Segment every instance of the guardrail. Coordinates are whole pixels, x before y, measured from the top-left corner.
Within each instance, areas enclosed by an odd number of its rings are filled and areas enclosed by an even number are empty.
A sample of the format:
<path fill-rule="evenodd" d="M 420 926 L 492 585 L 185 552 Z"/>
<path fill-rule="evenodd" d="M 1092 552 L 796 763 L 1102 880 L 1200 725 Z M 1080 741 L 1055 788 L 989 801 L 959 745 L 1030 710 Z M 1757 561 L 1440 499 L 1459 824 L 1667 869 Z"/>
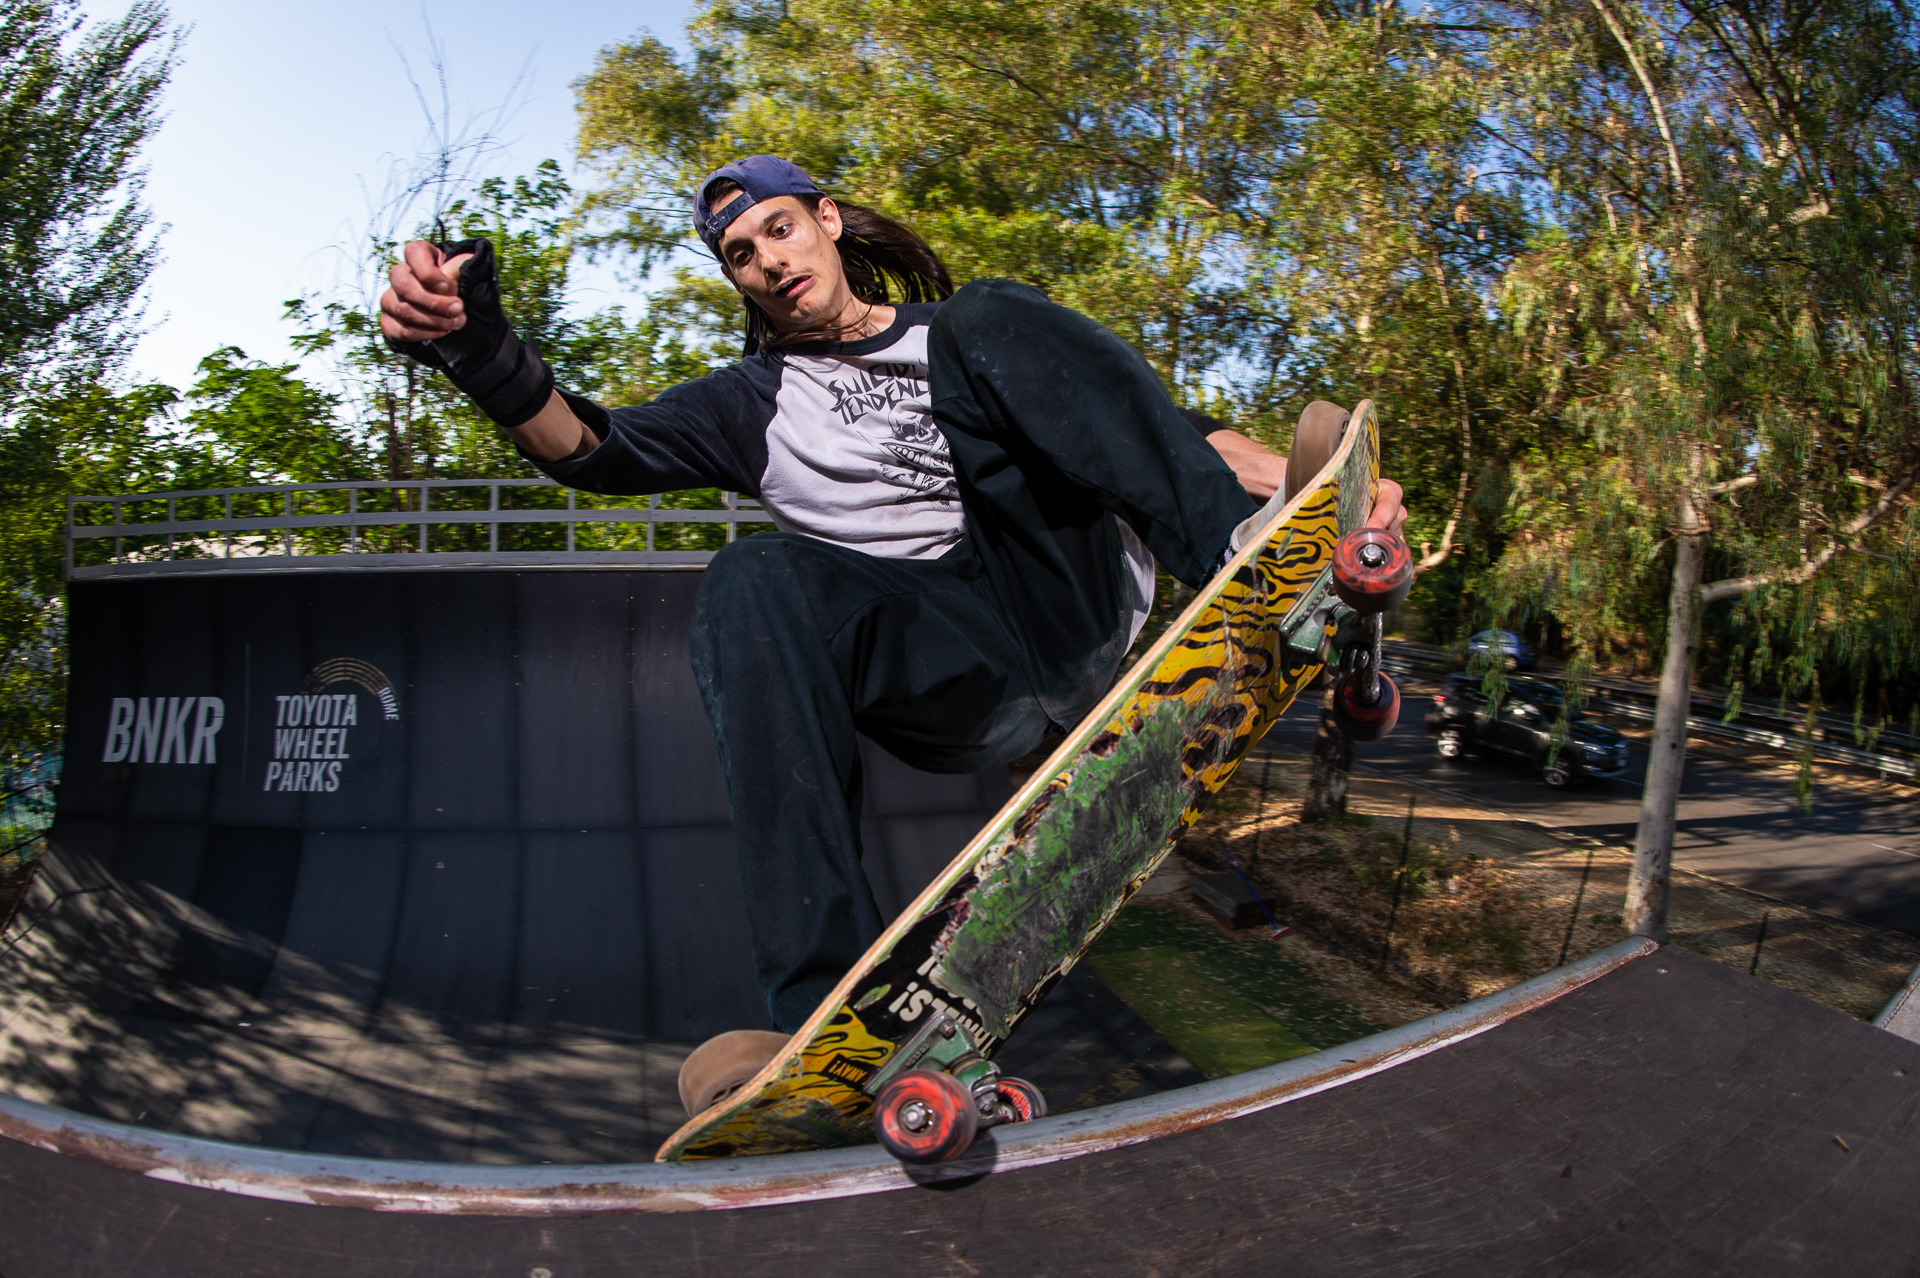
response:
<path fill-rule="evenodd" d="M 1689 713 L 1688 733 L 1712 737 L 1793 753 L 1808 744 L 1802 723 L 1777 715 L 1742 711 L 1731 724 L 1725 720 L 1726 699 L 1705 693 L 1694 694 L 1689 710 L 1707 710 L 1706 714 Z M 1890 775 L 1920 779 L 1920 752 L 1907 736 L 1883 733 L 1876 743 L 1884 749 L 1872 752 L 1827 740 L 1827 732 L 1852 732 L 1851 722 L 1821 715 L 1815 722 L 1822 734 L 1811 742 L 1814 757 Z M 1606 712 L 1651 723 L 1657 692 L 1615 676 L 1588 677 L 1589 703 Z M 1444 648 L 1407 641 L 1386 641 L 1383 667 L 1394 673 L 1443 675 L 1459 672 L 1460 666 Z M 1563 672 L 1530 670 L 1524 676 L 1558 682 L 1565 680 Z"/>
<path fill-rule="evenodd" d="M 1797 737 L 1805 734 L 1806 715 L 1804 706 L 1778 712 L 1744 701 L 1736 719 L 1746 725 Z M 1650 706 L 1658 699 L 1655 690 L 1648 684 L 1616 676 L 1590 674 L 1585 683 L 1617 701 L 1637 702 Z M 1856 726 L 1851 719 L 1829 714 L 1815 715 L 1817 737 L 1838 748 L 1856 740 Z M 1873 744 L 1885 753 L 1920 759 L 1920 739 L 1905 733 L 1883 730 L 1875 735 Z M 1397 640 L 1395 646 L 1440 666 L 1457 669 L 1460 664 L 1453 652 L 1437 646 Z M 1717 722 L 1725 719 L 1727 698 L 1695 688 L 1691 695 L 1691 707 Z M 1526 672 L 1530 676 L 1563 681 L 1564 670 L 1548 666 Z"/>
<path fill-rule="evenodd" d="M 758 503 L 731 493 L 682 493 L 630 499 L 593 497 L 542 478 L 313 483 L 73 497 L 67 500 L 67 574 L 72 580 L 133 575 L 442 567 L 510 567 L 549 564 L 616 567 L 629 565 L 702 566 L 720 545 L 737 539 L 742 525 L 771 523 Z M 106 510 L 104 522 L 88 516 Z"/>

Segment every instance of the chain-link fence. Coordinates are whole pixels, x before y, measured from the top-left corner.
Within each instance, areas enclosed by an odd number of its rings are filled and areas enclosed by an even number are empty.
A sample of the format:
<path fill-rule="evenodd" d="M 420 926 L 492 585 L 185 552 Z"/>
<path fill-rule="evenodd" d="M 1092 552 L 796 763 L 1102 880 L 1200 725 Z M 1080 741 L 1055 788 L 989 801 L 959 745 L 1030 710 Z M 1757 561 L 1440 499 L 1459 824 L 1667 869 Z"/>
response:
<path fill-rule="evenodd" d="M 0 771 L 0 880 L 16 873 L 35 853 L 38 842 L 52 823 L 54 812 L 54 789 L 60 778 L 62 759 L 57 755 L 42 755 L 27 764 Z"/>

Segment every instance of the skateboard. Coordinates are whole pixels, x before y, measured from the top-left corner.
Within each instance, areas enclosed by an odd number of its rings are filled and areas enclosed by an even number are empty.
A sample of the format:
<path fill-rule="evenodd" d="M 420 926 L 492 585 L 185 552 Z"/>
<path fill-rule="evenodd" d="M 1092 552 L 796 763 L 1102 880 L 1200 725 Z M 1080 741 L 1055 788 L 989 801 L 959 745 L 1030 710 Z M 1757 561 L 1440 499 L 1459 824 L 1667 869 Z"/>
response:
<path fill-rule="evenodd" d="M 1085 951 L 1202 813 L 1265 731 L 1331 660 L 1345 669 L 1335 691 L 1335 713 L 1355 739 L 1371 740 L 1393 727 L 1400 696 L 1379 666 L 1380 614 L 1403 598 L 1411 581 L 1410 558 L 1398 536 L 1361 528 L 1377 493 L 1378 425 L 1371 401 L 1351 413 L 1302 420 L 1292 458 L 1308 464 L 1316 452 L 1328 458 L 1258 536 L 1236 555 L 1009 802 L 882 935 L 777 1056 L 749 1083 L 686 1123 L 655 1155 L 662 1162 L 799 1151 L 878 1140 L 903 1161 L 930 1164 L 960 1155 L 984 1127 L 1041 1116 L 1045 1103 L 1031 1084 L 999 1074 L 992 1053 Z M 1349 611 L 1360 617 L 1337 654 L 1335 640 Z"/>

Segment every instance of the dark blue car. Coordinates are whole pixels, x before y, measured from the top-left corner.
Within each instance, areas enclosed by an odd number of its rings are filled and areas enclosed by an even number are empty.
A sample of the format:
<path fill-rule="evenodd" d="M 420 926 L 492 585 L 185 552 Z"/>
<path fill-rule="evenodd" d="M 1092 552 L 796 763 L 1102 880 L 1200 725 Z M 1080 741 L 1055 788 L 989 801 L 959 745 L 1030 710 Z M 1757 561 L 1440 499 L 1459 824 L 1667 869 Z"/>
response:
<path fill-rule="evenodd" d="M 1556 726 L 1567 712 L 1562 694 L 1557 686 L 1534 679 L 1509 679 L 1498 707 L 1491 706 L 1481 690 L 1482 678 L 1467 674 L 1450 675 L 1426 717 L 1426 730 L 1435 736 L 1437 753 L 1452 760 L 1470 749 L 1500 755 L 1536 769 L 1548 785 L 1559 788 L 1584 778 L 1601 779 L 1621 776 L 1628 768 L 1628 743 L 1622 735 L 1575 712 L 1567 724 L 1559 749 L 1552 749 Z"/>
<path fill-rule="evenodd" d="M 1537 659 L 1536 650 L 1515 633 L 1502 630 L 1487 630 L 1475 634 L 1468 640 L 1467 649 L 1469 659 L 1491 653 L 1497 655 L 1506 670 L 1532 669 Z"/>

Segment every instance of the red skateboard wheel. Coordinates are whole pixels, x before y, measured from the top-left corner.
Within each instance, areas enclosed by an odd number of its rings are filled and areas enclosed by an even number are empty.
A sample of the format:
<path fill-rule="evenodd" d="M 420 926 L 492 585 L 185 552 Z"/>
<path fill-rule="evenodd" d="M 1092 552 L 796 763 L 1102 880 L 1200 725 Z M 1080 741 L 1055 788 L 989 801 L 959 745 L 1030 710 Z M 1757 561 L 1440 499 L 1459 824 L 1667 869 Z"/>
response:
<path fill-rule="evenodd" d="M 979 1116 L 972 1093 L 950 1074 L 927 1070 L 908 1070 L 887 1083 L 876 1098 L 875 1125 L 880 1143 L 895 1157 L 906 1163 L 929 1164 L 947 1161 L 963 1153 L 972 1144 L 978 1130 Z"/>
<path fill-rule="evenodd" d="M 1025 1080 L 1013 1077 L 1003 1077 L 996 1085 L 996 1099 L 1005 1112 L 1011 1115 L 1010 1121 L 1027 1122 L 1046 1115 L 1047 1109 L 1044 1098 L 1037 1088 Z"/>
<path fill-rule="evenodd" d="M 1378 675 L 1378 697 L 1374 705 L 1363 704 L 1366 676 L 1364 672 L 1352 672 L 1341 678 L 1335 689 L 1333 701 L 1333 712 L 1342 730 L 1351 740 L 1364 742 L 1377 740 L 1391 732 L 1397 722 L 1401 699 L 1397 687 L 1385 672 Z"/>
<path fill-rule="evenodd" d="M 1402 602 L 1410 590 L 1413 579 L 1410 551 L 1402 537 L 1379 529 L 1361 529 L 1347 535 L 1337 544 L 1332 561 L 1334 588 L 1340 599 L 1355 611 L 1368 614 L 1384 612 Z"/>

